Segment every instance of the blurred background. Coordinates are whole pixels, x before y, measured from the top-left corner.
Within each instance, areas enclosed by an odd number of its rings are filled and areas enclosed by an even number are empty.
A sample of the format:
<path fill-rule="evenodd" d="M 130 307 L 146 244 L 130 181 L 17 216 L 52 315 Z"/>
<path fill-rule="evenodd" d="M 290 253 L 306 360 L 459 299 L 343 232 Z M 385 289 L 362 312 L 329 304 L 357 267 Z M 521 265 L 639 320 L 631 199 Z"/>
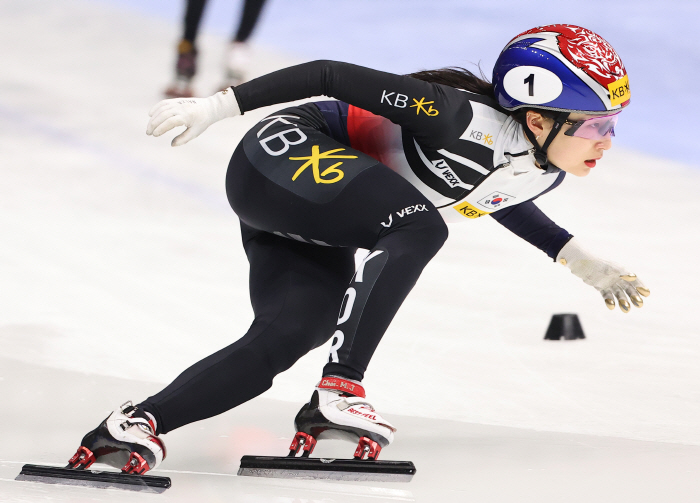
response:
<path fill-rule="evenodd" d="M 700 50 L 695 42 L 694 31 L 700 8 L 696 2 L 689 0 L 663 2 L 623 0 L 613 3 L 597 0 L 587 2 L 544 0 L 526 3 L 512 0 L 481 2 L 466 0 L 384 0 L 344 0 L 329 2 L 322 0 L 267 0 L 251 39 L 258 46 L 299 60 L 330 59 L 349 62 L 396 73 L 405 73 L 448 66 L 480 66 L 488 78 L 501 49 L 512 37 L 534 26 L 556 23 L 571 23 L 586 27 L 606 38 L 620 54 L 629 73 L 634 95 L 634 106 L 627 110 L 616 140 L 617 144 L 685 162 L 694 162 L 695 135 L 689 119 L 699 114 L 700 106 L 695 96 L 698 87 L 697 67 L 700 60 Z M 204 31 L 230 38 L 239 17 L 240 6 L 225 0 L 209 0 L 200 25 Z M 180 23 L 183 11 L 175 8 L 173 0 L 108 0 L 106 4 L 172 24 Z"/>
<path fill-rule="evenodd" d="M 479 438 L 512 438 L 516 429 L 538 446 L 569 442 L 601 453 L 630 441 L 616 466 L 632 463 L 639 453 L 664 452 L 663 456 L 616 485 L 618 500 L 652 501 L 673 486 L 691 501 L 699 495 L 687 467 L 700 464 L 699 332 L 696 320 L 700 207 L 700 164 L 695 155 L 699 52 L 694 36 L 700 3 L 688 1 L 533 1 L 268 0 L 246 45 L 245 79 L 318 58 L 340 60 L 398 73 L 449 66 L 480 67 L 488 77 L 501 48 L 516 34 L 538 25 L 563 22 L 585 26 L 606 38 L 617 49 L 630 75 L 632 102 L 617 126 L 614 147 L 587 178 L 568 180 L 537 203 L 546 213 L 601 256 L 629 266 L 653 291 L 642 310 L 608 312 L 598 293 L 488 218 L 452 225 L 448 243 L 426 270 L 379 346 L 364 383 L 375 405 L 388 417 L 403 417 L 410 434 L 431 430 L 436 453 L 463 461 Z M 170 148 L 171 135 L 146 137 L 147 112 L 174 82 L 186 3 L 169 0 L 3 0 L 0 4 L 0 380 L 0 396 L 8 411 L 0 420 L 8 437 L 0 444 L 0 485 L 13 501 L 56 498 L 12 481 L 19 462 L 61 462 L 108 412 L 128 399 L 136 402 L 160 390 L 190 364 L 238 339 L 252 320 L 247 291 L 247 269 L 236 218 L 225 200 L 224 177 L 229 158 L 243 133 L 275 106 L 216 124 L 184 147 Z M 263 428 L 237 410 L 167 435 L 173 469 L 192 470 L 185 452 L 195 453 L 209 472 L 235 473 L 239 456 L 258 446 L 283 455 L 295 408 L 305 401 L 317 381 L 328 350 L 320 347 L 278 378 L 264 397 L 243 406 L 277 420 Z M 239 21 L 243 1 L 209 0 L 197 36 L 197 71 L 189 84 L 197 97 L 219 91 L 230 69 L 230 41 Z M 552 313 L 578 313 L 587 339 L 575 341 L 542 341 Z M 495 501 L 541 495 L 551 470 L 507 488 L 480 488 Z M 512 453 L 504 440 L 485 480 L 497 481 L 504 462 L 514 471 L 531 469 L 537 454 Z M 444 501 L 462 501 L 459 490 L 476 490 L 479 482 L 451 476 L 440 484 Z M 424 479 L 386 498 L 412 500 L 440 489 Z M 556 472 L 584 500 L 605 495 L 583 479 Z M 477 471 L 491 454 L 481 449 L 471 468 Z M 552 457 L 546 469 L 575 462 L 565 457 Z M 464 431 L 457 451 L 450 446 L 452 431 Z M 402 450 L 396 451 L 420 463 L 422 452 Z M 660 464 L 679 469 L 654 478 Z M 539 439 L 542 431 L 573 436 Z M 603 476 L 592 461 L 587 477 Z"/>

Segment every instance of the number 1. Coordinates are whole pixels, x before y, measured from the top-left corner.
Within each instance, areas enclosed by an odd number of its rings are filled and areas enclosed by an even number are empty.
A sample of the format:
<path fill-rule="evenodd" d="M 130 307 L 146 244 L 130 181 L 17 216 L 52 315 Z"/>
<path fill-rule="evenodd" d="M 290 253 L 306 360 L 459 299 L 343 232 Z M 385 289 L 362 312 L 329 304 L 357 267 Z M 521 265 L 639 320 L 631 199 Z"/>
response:
<path fill-rule="evenodd" d="M 529 85 L 529 96 L 534 96 L 534 79 L 535 75 L 534 74 L 530 74 L 525 80 L 524 78 L 524 83 L 530 84 Z"/>

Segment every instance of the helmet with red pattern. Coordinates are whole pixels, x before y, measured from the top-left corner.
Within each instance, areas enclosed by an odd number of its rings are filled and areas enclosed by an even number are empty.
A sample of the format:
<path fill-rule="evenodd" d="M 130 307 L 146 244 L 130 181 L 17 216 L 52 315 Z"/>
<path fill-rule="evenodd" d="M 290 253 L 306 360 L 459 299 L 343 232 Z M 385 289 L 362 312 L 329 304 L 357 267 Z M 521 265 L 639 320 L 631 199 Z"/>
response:
<path fill-rule="evenodd" d="M 492 83 L 499 105 L 508 110 L 516 110 L 524 107 L 566 112 L 574 112 L 597 115 L 607 115 L 620 110 L 630 103 L 629 82 L 625 68 L 619 56 L 609 43 L 594 32 L 578 26 L 563 24 L 556 24 L 534 28 L 522 33 L 511 40 L 502 51 L 494 67 Z"/>

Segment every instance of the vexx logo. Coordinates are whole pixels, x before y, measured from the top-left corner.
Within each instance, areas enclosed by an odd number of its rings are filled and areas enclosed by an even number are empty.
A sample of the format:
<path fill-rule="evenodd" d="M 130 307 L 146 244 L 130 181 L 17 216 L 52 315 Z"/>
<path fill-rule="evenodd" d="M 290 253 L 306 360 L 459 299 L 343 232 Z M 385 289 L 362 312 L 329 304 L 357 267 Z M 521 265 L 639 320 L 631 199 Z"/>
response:
<path fill-rule="evenodd" d="M 450 170 L 449 166 L 444 159 L 440 159 L 431 161 L 434 167 L 437 168 L 437 171 L 446 182 L 452 187 L 459 185 L 460 181 L 454 173 Z"/>

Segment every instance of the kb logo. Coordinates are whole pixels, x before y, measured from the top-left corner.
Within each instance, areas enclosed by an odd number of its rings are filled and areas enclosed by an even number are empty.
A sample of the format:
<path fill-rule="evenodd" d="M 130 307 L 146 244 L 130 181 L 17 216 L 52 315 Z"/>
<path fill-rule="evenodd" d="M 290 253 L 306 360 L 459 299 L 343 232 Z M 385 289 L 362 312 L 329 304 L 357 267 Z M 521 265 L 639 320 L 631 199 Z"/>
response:
<path fill-rule="evenodd" d="M 471 138 L 479 142 L 483 140 L 484 144 L 489 145 L 493 145 L 494 141 L 492 135 L 488 134 L 485 134 L 481 132 L 476 130 L 472 130 L 470 133 L 470 138 Z"/>
<path fill-rule="evenodd" d="M 262 128 L 257 133 L 257 137 L 260 138 L 266 130 L 274 124 L 284 124 L 292 127 L 271 135 L 259 140 L 260 145 L 264 149 L 266 153 L 272 156 L 278 156 L 283 154 L 288 151 L 291 146 L 303 143 L 307 140 L 306 134 L 293 123 L 285 119 L 288 118 L 299 119 L 299 116 L 285 115 L 265 117 L 261 122 L 266 121 L 270 121 Z M 279 148 L 270 148 L 270 143 Z"/>
<path fill-rule="evenodd" d="M 412 98 L 414 104 L 409 106 L 407 104 L 409 98 L 407 95 L 395 92 L 388 92 L 384 89 L 379 103 L 385 103 L 398 108 L 406 108 L 407 106 L 410 108 L 416 108 L 416 114 L 418 115 L 422 112 L 431 117 L 439 115 L 439 111 L 431 106 L 435 101 L 425 101 L 426 97 L 423 97 L 419 100 Z M 425 108 L 427 104 L 429 108 Z"/>
<path fill-rule="evenodd" d="M 629 80 L 627 74 L 624 77 L 612 83 L 608 84 L 608 89 L 610 94 L 611 104 L 612 106 L 616 106 L 629 100 L 630 98 L 630 91 Z"/>

